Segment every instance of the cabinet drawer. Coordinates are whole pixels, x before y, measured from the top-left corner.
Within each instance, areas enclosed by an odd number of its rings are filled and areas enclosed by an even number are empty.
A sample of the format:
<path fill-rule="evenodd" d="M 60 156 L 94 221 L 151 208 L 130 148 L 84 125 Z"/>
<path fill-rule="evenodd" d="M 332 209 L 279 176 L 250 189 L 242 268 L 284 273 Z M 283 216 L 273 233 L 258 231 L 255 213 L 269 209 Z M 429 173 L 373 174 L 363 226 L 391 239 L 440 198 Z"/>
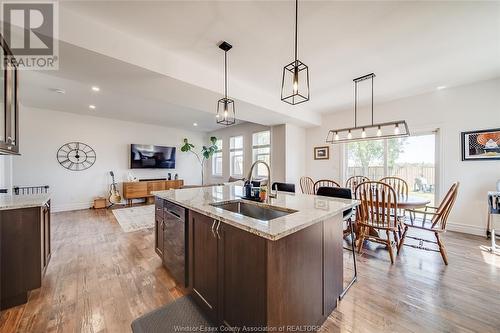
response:
<path fill-rule="evenodd" d="M 183 221 L 185 221 L 185 208 L 182 207 L 170 202 L 165 200 L 164 203 L 164 210 L 169 213 L 175 216 Z"/>
<path fill-rule="evenodd" d="M 128 199 L 136 198 L 140 198 L 148 196 L 148 187 L 147 182 L 134 182 L 136 183 L 132 183 L 126 184 L 124 186 L 124 197 Z"/>
<path fill-rule="evenodd" d="M 152 191 L 160 191 L 165 190 L 165 182 L 163 181 L 151 181 L 147 182 L 147 189 L 149 195 Z"/>

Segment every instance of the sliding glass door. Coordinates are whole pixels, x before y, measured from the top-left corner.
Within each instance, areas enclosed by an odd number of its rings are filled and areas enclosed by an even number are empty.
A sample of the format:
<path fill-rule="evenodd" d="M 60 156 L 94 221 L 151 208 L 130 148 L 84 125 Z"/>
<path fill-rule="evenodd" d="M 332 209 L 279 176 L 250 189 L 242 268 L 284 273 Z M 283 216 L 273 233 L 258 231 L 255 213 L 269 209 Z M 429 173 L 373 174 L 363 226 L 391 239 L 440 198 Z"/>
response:
<path fill-rule="evenodd" d="M 384 177 L 389 176 L 394 176 L 402 178 L 408 183 L 410 195 L 426 197 L 434 204 L 435 199 L 437 179 L 436 166 L 436 132 L 418 134 L 407 138 L 390 139 L 356 142 L 346 144 L 346 164 L 345 179 L 355 175 L 362 175 L 374 180 L 379 180 Z"/>

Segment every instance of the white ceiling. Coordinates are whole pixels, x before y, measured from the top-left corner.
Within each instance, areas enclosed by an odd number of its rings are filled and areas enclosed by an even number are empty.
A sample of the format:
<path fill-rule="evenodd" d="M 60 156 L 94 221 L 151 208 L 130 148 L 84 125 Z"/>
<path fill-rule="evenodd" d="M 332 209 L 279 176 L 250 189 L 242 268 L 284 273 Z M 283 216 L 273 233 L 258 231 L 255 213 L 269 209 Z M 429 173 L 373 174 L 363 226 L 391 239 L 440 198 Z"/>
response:
<path fill-rule="evenodd" d="M 376 72 L 375 91 L 376 101 L 389 100 L 432 91 L 438 86 L 453 86 L 500 76 L 500 2 L 421 1 L 308 1 L 299 1 L 299 58 L 310 66 L 311 88 L 311 101 L 295 108 L 323 113 L 341 110 L 352 105 L 352 78 L 371 72 Z M 221 70 L 221 59 L 217 44 L 221 40 L 228 40 L 235 47 L 230 52 L 230 77 L 245 82 L 261 90 L 263 94 L 279 97 L 282 67 L 293 59 L 293 25 L 294 3 L 289 1 L 72 1 L 62 3 L 65 9 L 75 12 L 151 43 L 216 70 Z"/>
<path fill-rule="evenodd" d="M 215 123 L 216 102 L 220 94 L 183 83 L 165 76 L 64 42 L 59 43 L 59 71 L 23 71 L 21 80 L 20 99 L 23 105 L 67 112 L 168 126 L 207 132 L 215 130 L 222 126 Z M 256 107 L 242 101 L 238 101 L 238 110 L 252 112 Z M 92 92 L 91 86 L 99 86 L 100 92 Z M 61 94 L 54 91 L 56 89 L 63 89 L 65 93 Z M 202 110 L 205 105 L 211 105 L 210 110 Z M 96 106 L 95 110 L 88 109 L 91 104 Z M 197 96 L 196 100 L 188 96 Z M 271 118 L 274 122 L 279 120 Z M 196 128 L 192 123 L 197 123 Z"/>
<path fill-rule="evenodd" d="M 221 97 L 222 55 L 216 44 L 225 39 L 234 46 L 229 55 L 230 93 L 238 90 L 237 103 L 238 119 L 270 125 L 292 121 L 307 121 L 308 116 L 339 111 L 351 107 L 353 98 L 352 78 L 375 71 L 375 101 L 379 102 L 432 91 L 438 86 L 453 86 L 500 76 L 500 2 L 374 1 L 301 1 L 300 5 L 299 32 L 299 58 L 309 66 L 311 81 L 311 101 L 289 108 L 279 101 L 282 67 L 293 58 L 293 1 L 60 1 L 62 22 L 60 35 L 76 29 L 84 38 L 60 42 L 60 71 L 23 72 L 22 102 L 27 105 L 64 111 L 207 131 L 216 129 L 214 118 L 216 100 Z M 146 70 L 140 63 L 122 61 L 126 56 L 113 57 L 89 50 L 93 44 L 111 45 L 110 49 L 121 49 L 117 41 L 107 35 L 104 28 L 157 47 L 208 70 L 203 72 L 204 78 L 195 84 L 167 72 Z M 91 35 L 91 29 L 69 17 L 70 12 L 102 27 L 102 36 Z M 64 88 L 65 95 L 53 93 L 50 88 Z M 101 92 L 95 94 L 89 89 L 93 85 L 101 86 Z M 362 87 L 361 98 L 368 97 L 368 87 Z M 193 72 L 194 68 L 178 67 L 181 72 Z M 97 110 L 89 111 L 88 104 L 96 104 Z M 309 126 L 317 124 L 317 120 L 310 120 Z M 192 122 L 200 125 L 194 129 Z"/>

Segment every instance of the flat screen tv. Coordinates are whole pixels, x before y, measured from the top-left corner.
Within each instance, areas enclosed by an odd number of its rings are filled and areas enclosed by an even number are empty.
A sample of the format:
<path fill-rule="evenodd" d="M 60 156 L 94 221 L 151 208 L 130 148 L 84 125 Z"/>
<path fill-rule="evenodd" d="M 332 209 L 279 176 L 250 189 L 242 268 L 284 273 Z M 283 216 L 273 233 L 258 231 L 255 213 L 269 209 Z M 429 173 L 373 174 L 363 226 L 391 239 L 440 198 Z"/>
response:
<path fill-rule="evenodd" d="M 134 169 L 148 168 L 167 169 L 174 169 L 175 167 L 176 148 L 172 147 L 138 144 L 131 144 L 131 168 Z"/>

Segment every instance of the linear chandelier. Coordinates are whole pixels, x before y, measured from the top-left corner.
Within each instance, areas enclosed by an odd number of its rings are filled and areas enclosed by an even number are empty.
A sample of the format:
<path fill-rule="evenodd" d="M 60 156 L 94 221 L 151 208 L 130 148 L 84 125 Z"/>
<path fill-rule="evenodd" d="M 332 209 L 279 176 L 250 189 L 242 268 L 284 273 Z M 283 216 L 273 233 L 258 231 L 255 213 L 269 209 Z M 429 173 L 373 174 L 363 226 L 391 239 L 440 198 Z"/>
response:
<path fill-rule="evenodd" d="M 381 123 L 374 123 L 374 92 L 373 84 L 375 76 L 374 72 L 354 79 L 355 96 L 354 105 L 354 127 L 329 130 L 326 140 L 326 143 L 336 143 L 362 141 L 386 138 L 406 137 L 410 135 L 408 126 L 405 120 L 401 120 Z M 360 82 L 371 79 L 371 124 L 361 126 L 357 126 L 357 111 L 358 85 Z"/>
<path fill-rule="evenodd" d="M 309 75 L 308 66 L 306 65 L 298 59 L 298 0 L 295 0 L 295 32 L 294 61 L 284 66 L 282 79 L 281 100 L 292 105 L 300 104 L 309 100 Z"/>
<path fill-rule="evenodd" d="M 235 124 L 236 121 L 235 116 L 235 105 L 234 100 L 228 98 L 228 94 L 227 93 L 228 89 L 227 78 L 227 53 L 233 46 L 225 41 L 223 41 L 218 47 L 224 51 L 224 98 L 218 100 L 217 107 L 216 122 L 219 124 L 225 125 L 227 126 Z"/>

